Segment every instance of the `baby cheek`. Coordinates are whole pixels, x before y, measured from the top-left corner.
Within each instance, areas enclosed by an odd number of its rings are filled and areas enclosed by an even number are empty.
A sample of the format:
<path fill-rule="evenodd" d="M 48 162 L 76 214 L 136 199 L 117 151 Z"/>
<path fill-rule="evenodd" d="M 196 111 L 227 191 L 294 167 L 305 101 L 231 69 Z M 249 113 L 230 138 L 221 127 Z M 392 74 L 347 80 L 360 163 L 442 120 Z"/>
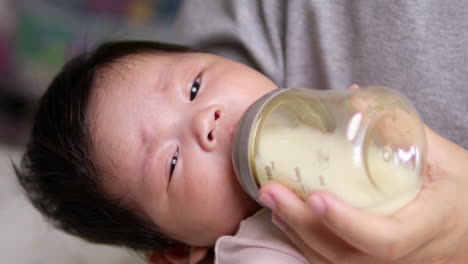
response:
<path fill-rule="evenodd" d="M 222 209 L 224 205 L 234 199 L 237 194 L 238 190 L 236 186 L 240 185 L 235 177 L 232 165 L 230 149 L 223 147 L 221 150 L 208 153 L 204 152 L 196 153 L 190 161 L 186 164 L 188 169 L 182 177 L 183 187 L 180 191 L 183 192 L 184 200 L 188 203 L 196 202 L 199 206 L 208 205 L 213 207 Z"/>

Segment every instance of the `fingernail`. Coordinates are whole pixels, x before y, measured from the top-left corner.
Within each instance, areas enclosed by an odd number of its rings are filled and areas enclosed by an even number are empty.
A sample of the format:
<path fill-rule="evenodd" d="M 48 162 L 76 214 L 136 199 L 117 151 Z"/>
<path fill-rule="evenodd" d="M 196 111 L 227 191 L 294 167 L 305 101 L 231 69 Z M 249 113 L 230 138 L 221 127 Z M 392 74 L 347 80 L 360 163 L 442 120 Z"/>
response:
<path fill-rule="evenodd" d="M 272 214 L 272 223 L 276 226 L 283 231 L 285 231 L 289 228 L 287 228 L 287 224 L 278 216 L 276 214 Z"/>
<path fill-rule="evenodd" d="M 316 213 L 320 215 L 324 215 L 324 214 L 326 210 L 326 206 L 325 202 L 322 197 L 321 197 L 318 195 L 313 195 L 310 201 L 310 203 L 314 209 Z"/>
<path fill-rule="evenodd" d="M 274 209 L 276 208 L 276 203 L 274 199 L 271 195 L 265 194 L 261 194 L 259 198 L 262 203 L 269 208 L 273 210 Z"/>

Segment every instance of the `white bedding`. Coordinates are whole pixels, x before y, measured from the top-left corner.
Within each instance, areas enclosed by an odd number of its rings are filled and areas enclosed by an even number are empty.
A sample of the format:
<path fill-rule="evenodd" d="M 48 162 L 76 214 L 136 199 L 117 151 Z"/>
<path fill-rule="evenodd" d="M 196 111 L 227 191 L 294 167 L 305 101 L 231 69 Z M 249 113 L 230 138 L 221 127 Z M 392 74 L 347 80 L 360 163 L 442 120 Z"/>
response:
<path fill-rule="evenodd" d="M 27 202 L 20 189 L 17 183 L 10 165 L 9 157 L 17 161 L 21 152 L 17 149 L 8 148 L 4 146 L 0 145 L 0 255 L 1 263 L 28 264 L 93 264 L 97 263 L 104 264 L 135 264 L 146 263 L 137 255 L 127 250 L 113 247 L 94 245 L 63 233 L 54 229 L 44 221 L 38 212 Z"/>

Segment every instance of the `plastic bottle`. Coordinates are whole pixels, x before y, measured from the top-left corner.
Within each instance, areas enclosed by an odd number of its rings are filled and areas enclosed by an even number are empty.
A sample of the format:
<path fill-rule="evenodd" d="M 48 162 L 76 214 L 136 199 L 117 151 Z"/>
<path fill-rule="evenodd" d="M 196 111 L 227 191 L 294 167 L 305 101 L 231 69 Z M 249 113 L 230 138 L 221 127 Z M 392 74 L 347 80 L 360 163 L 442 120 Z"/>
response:
<path fill-rule="evenodd" d="M 242 186 L 254 199 L 258 199 L 258 188 L 271 181 L 282 183 L 304 198 L 312 191 L 320 189 L 328 190 L 352 205 L 378 214 L 390 214 L 412 201 L 418 193 L 422 185 L 426 151 L 426 145 L 423 125 L 416 110 L 406 98 L 396 91 L 382 87 L 369 87 L 342 91 L 325 91 L 295 88 L 274 90 L 257 100 L 243 115 L 236 130 L 233 143 L 233 162 L 235 171 Z"/>

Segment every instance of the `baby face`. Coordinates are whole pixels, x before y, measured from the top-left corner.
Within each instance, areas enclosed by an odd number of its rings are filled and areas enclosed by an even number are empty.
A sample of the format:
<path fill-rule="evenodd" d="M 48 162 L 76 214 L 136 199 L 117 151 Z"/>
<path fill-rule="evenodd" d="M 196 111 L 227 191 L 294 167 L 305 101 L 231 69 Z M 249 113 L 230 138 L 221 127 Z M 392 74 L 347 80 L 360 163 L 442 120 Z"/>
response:
<path fill-rule="evenodd" d="M 89 111 L 91 132 L 95 159 L 102 172 L 104 190 L 120 197 L 149 217 L 166 234 L 173 238 L 191 245 L 203 246 L 212 245 L 219 236 L 234 233 L 240 221 L 258 210 L 258 205 L 244 193 L 235 177 L 231 161 L 232 140 L 234 131 L 242 114 L 255 100 L 276 87 L 271 81 L 251 68 L 218 56 L 200 53 L 185 53 L 181 54 L 148 54 L 131 56 L 120 61 L 104 71 L 101 78 L 97 81 Z"/>

